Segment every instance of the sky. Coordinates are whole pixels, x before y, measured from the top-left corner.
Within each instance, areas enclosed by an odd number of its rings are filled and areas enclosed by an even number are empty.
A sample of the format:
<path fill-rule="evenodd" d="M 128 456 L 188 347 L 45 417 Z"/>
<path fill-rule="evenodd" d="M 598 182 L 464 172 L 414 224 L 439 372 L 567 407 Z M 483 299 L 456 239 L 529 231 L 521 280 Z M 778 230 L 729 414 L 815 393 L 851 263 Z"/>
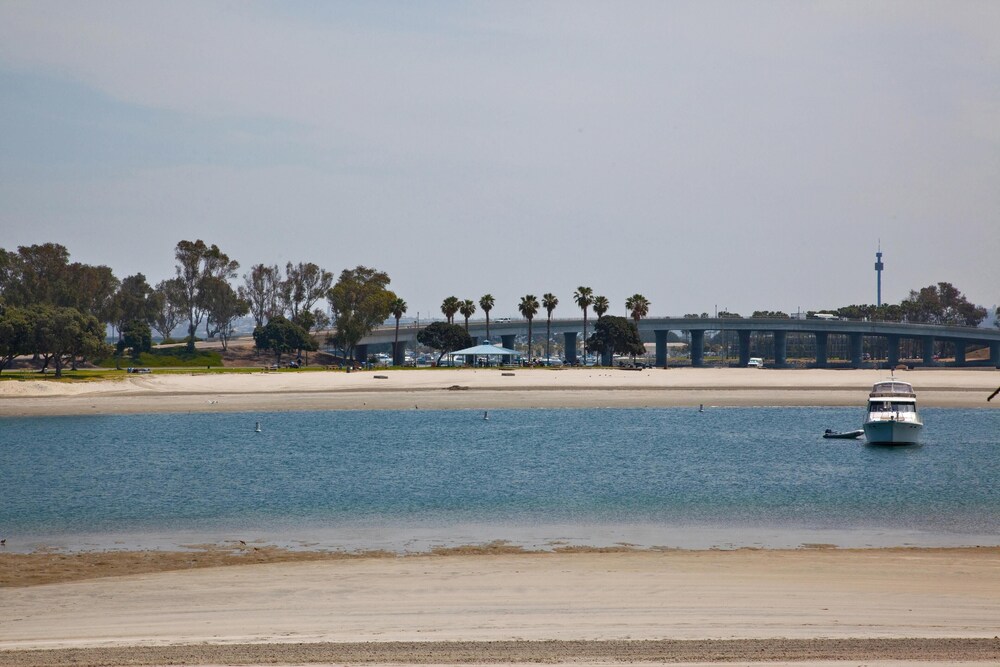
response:
<path fill-rule="evenodd" d="M 0 0 L 0 248 L 57 241 L 69 249 L 72 261 L 109 265 L 120 278 L 142 271 L 152 283 L 174 276 L 176 242 L 201 238 L 241 262 L 241 274 L 257 263 L 314 262 L 333 273 L 364 264 L 387 272 L 412 315 L 439 317 L 443 298 L 495 296 L 494 316 L 516 316 L 521 295 L 552 292 L 561 300 L 554 316 L 576 316 L 573 291 L 583 285 L 610 299 L 613 314 L 625 314 L 624 299 L 637 292 L 651 300 L 650 317 L 730 311 L 821 309 L 876 301 L 875 250 L 883 251 L 883 302 L 899 302 L 914 289 L 947 280 L 981 306 L 1000 301 L 1000 4 L 991 0 L 922 2 L 694 1 L 386 1 L 192 2 Z"/>

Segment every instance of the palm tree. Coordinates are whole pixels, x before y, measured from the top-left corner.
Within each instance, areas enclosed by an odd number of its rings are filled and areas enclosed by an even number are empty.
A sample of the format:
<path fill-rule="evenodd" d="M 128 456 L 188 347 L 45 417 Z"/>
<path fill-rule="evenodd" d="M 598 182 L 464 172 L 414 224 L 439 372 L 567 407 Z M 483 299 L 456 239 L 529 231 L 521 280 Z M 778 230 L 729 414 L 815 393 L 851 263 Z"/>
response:
<path fill-rule="evenodd" d="M 586 356 L 587 326 L 587 310 L 589 306 L 593 304 L 593 290 L 589 287 L 579 286 L 574 294 L 574 299 L 576 303 L 583 311 L 583 344 L 584 356 Z"/>
<path fill-rule="evenodd" d="M 407 310 L 407 303 L 401 298 L 397 297 L 390 303 L 390 311 L 396 321 L 395 324 L 395 335 L 393 349 L 393 356 L 395 362 L 396 352 L 398 347 L 399 327 L 401 317 Z"/>
<path fill-rule="evenodd" d="M 627 298 L 625 303 L 626 307 L 630 312 L 631 318 L 635 321 L 637 328 L 641 318 L 648 314 L 650 303 L 648 299 L 642 295 L 637 293 L 632 296 Z"/>
<path fill-rule="evenodd" d="M 626 307 L 630 312 L 630 314 L 634 321 L 637 330 L 641 318 L 648 315 L 650 303 L 648 299 L 642 295 L 637 293 L 626 299 Z M 635 355 L 633 352 L 632 357 L 633 365 L 635 361 Z"/>
<path fill-rule="evenodd" d="M 460 305 L 460 301 L 454 296 L 449 296 L 442 302 L 441 309 L 442 313 L 446 316 L 448 324 L 453 324 L 454 315 L 458 312 Z"/>
<path fill-rule="evenodd" d="M 459 311 L 463 316 L 465 320 L 465 327 L 466 333 L 468 333 L 469 325 L 469 319 L 476 310 L 476 305 L 474 301 L 470 299 L 465 300 L 460 302 L 459 307 Z"/>
<path fill-rule="evenodd" d="M 547 310 L 547 323 L 546 346 L 546 362 L 547 364 L 550 358 L 551 326 L 552 313 L 558 304 L 558 298 L 554 295 L 550 293 L 545 293 L 542 298 L 542 306 Z"/>
<path fill-rule="evenodd" d="M 610 304 L 608 299 L 603 296 L 595 296 L 593 300 L 593 306 L 599 320 L 610 308 Z"/>
<path fill-rule="evenodd" d="M 533 317 L 537 314 L 539 307 L 539 303 L 536 297 L 532 294 L 528 294 L 521 298 L 520 304 L 518 305 L 518 309 L 521 314 L 528 322 L 528 362 L 531 363 L 532 341 L 532 323 Z"/>
<path fill-rule="evenodd" d="M 489 315 L 494 305 L 494 297 L 490 294 L 485 294 L 479 300 L 479 305 L 485 314 L 486 316 L 486 339 L 490 341 L 490 322 Z"/>
<path fill-rule="evenodd" d="M 598 319 L 604 315 L 610 308 L 610 304 L 607 298 L 603 296 L 595 296 L 593 302 L 594 310 L 598 317 Z"/>

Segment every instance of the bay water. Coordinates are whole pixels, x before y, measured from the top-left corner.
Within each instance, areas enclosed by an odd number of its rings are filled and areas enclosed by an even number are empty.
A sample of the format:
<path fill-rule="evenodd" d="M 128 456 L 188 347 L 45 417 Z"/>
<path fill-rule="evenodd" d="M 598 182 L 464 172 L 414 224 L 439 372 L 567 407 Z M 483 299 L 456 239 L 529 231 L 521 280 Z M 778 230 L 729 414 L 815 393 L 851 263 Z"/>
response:
<path fill-rule="evenodd" d="M 7 537 L 7 550 L 161 548 L 239 540 L 302 549 L 415 551 L 503 540 L 529 548 L 628 544 L 648 548 L 798 547 L 804 544 L 831 544 L 844 547 L 998 545 L 1000 536 L 1000 410 L 924 408 L 924 445 L 876 448 L 856 441 L 822 439 L 823 429 L 847 430 L 860 427 L 861 408 L 771 407 L 766 408 L 567 409 L 493 410 L 440 410 L 119 415 L 0 419 L 0 536 Z"/>

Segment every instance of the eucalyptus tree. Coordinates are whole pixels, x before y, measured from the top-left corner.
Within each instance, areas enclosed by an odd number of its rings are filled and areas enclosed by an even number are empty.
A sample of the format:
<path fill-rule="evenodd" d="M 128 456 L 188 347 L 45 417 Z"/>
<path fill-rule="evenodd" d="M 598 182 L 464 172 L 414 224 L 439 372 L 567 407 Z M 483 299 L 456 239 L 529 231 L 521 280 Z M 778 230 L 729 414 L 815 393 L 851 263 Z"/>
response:
<path fill-rule="evenodd" d="M 476 305 L 474 301 L 470 299 L 467 299 L 460 302 L 459 307 L 459 312 L 463 315 L 465 322 L 465 329 L 467 333 L 469 329 L 469 320 L 476 310 Z"/>
<path fill-rule="evenodd" d="M 441 307 L 441 311 L 445 316 L 449 324 L 454 324 L 454 316 L 460 310 L 461 303 L 457 297 L 453 296 L 450 296 L 443 300 Z"/>
<path fill-rule="evenodd" d="M 175 257 L 178 263 L 175 268 L 183 288 L 182 303 L 188 317 L 188 328 L 187 351 L 194 351 L 195 334 L 207 311 L 205 301 L 205 289 L 208 283 L 207 278 L 227 280 L 235 277 L 240 264 L 231 259 L 214 244 L 208 246 L 199 238 L 196 242 L 181 240 L 175 248 Z"/>
<path fill-rule="evenodd" d="M 493 309 L 495 301 L 494 297 L 489 293 L 482 296 L 479 300 L 479 305 L 485 314 L 486 318 L 486 339 L 490 340 L 490 311 Z"/>
<path fill-rule="evenodd" d="M 648 299 L 642 295 L 637 293 L 626 299 L 625 305 L 637 326 L 642 318 L 648 315 L 650 303 Z"/>
<path fill-rule="evenodd" d="M 336 331 L 331 337 L 334 343 L 342 347 L 348 356 L 352 356 L 355 348 L 360 340 L 388 318 L 391 311 L 391 306 L 398 296 L 387 288 L 391 280 L 387 274 L 376 269 L 358 265 L 355 269 L 342 271 L 337 282 L 329 291 L 327 297 L 335 318 Z"/>
<path fill-rule="evenodd" d="M 553 293 L 545 293 L 542 298 L 542 306 L 547 312 L 546 348 L 546 363 L 548 363 L 550 358 L 551 328 L 552 314 L 558 303 L 558 299 Z"/>
<path fill-rule="evenodd" d="M 395 320 L 395 330 L 393 350 L 394 358 L 398 347 L 400 319 L 407 311 L 407 303 L 401 298 L 397 296 L 390 305 L 390 312 Z"/>
<path fill-rule="evenodd" d="M 122 280 L 117 293 L 113 296 L 112 312 L 113 316 L 112 323 L 118 333 L 119 340 L 123 337 L 123 332 L 130 323 L 137 322 L 150 326 L 155 319 L 158 309 L 158 304 L 155 298 L 155 292 L 141 272 Z"/>
<path fill-rule="evenodd" d="M 184 295 L 184 286 L 180 278 L 174 278 L 162 281 L 157 284 L 151 297 L 153 303 L 155 307 L 151 327 L 159 333 L 162 339 L 169 339 L 175 328 L 183 321 L 184 313 L 183 301 Z"/>
<path fill-rule="evenodd" d="M 203 288 L 204 294 L 204 305 L 206 310 L 208 327 L 219 336 L 223 350 L 228 349 L 228 343 L 233 333 L 235 320 L 246 315 L 249 311 L 249 305 L 247 301 L 241 298 L 228 281 L 214 277 L 206 278 Z"/>
<path fill-rule="evenodd" d="M 519 312 L 528 322 L 528 361 L 530 365 L 532 358 L 532 327 L 533 317 L 537 314 L 539 307 L 539 303 L 534 294 L 529 294 L 522 297 L 518 307 Z"/>
<path fill-rule="evenodd" d="M 257 328 L 264 326 L 269 319 L 275 315 L 280 314 L 279 302 L 282 290 L 282 281 L 279 267 L 275 265 L 256 264 L 251 267 L 250 271 L 243 276 L 243 285 L 239 287 L 239 296 L 247 302 Z"/>
<path fill-rule="evenodd" d="M 333 284 L 333 274 L 312 263 L 303 263 L 293 264 L 289 261 L 286 266 L 285 288 L 283 292 L 286 299 L 291 320 L 297 322 L 302 314 L 311 312 L 313 305 L 326 296 Z"/>
<path fill-rule="evenodd" d="M 587 313 L 588 307 L 593 304 L 593 291 L 591 287 L 580 286 L 574 293 L 574 300 L 578 307 L 582 308 L 583 314 L 583 332 L 584 354 L 586 354 L 587 328 L 587 321 L 588 317 Z"/>

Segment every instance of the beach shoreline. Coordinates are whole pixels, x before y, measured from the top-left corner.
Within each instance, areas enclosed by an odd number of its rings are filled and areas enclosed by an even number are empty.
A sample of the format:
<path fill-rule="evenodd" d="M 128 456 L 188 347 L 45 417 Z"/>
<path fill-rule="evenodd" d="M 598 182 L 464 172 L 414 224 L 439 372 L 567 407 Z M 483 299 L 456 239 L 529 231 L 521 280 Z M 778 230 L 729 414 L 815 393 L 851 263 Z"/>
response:
<path fill-rule="evenodd" d="M 371 371 L 347 373 L 333 371 L 223 374 L 154 374 L 91 382 L 58 382 L 34 380 L 0 382 L 0 417 L 69 415 L 255 411 L 554 408 L 616 408 L 724 406 L 862 406 L 873 383 L 886 377 L 885 370 L 769 370 L 729 368 L 627 370 L 612 368 L 556 369 L 448 369 Z M 985 401 L 1000 382 L 1000 373 L 985 369 L 966 370 L 936 369 L 903 372 L 896 376 L 914 384 L 921 407 L 975 407 L 997 409 L 1000 403 Z"/>

